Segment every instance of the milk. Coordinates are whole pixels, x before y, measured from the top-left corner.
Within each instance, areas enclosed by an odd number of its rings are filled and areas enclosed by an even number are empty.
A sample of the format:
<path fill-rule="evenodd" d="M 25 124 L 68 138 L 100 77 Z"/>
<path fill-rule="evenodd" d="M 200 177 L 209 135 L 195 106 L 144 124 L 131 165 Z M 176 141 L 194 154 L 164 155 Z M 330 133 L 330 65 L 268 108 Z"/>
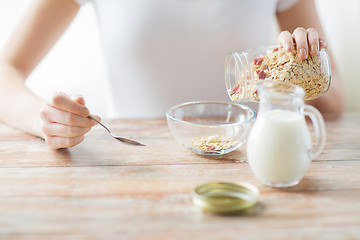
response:
<path fill-rule="evenodd" d="M 311 161 L 311 150 L 312 144 L 310 134 L 304 116 L 298 112 L 277 109 L 261 113 L 253 127 L 249 136 L 247 144 L 247 155 L 250 166 L 255 175 L 262 183 L 273 186 L 282 187 L 291 186 L 297 184 L 304 175 Z"/>

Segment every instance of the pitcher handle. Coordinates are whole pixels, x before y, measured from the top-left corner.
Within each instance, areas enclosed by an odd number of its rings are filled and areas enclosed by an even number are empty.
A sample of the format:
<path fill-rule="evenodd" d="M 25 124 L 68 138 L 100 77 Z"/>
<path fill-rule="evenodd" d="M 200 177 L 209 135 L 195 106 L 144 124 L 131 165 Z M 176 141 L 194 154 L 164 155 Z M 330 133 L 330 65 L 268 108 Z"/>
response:
<path fill-rule="evenodd" d="M 312 154 L 311 155 L 312 159 L 316 158 L 322 151 L 325 145 L 326 136 L 325 125 L 323 118 L 321 114 L 315 107 L 308 105 L 304 105 L 304 114 L 309 117 L 313 125 L 316 138 L 316 143 L 312 150 Z"/>

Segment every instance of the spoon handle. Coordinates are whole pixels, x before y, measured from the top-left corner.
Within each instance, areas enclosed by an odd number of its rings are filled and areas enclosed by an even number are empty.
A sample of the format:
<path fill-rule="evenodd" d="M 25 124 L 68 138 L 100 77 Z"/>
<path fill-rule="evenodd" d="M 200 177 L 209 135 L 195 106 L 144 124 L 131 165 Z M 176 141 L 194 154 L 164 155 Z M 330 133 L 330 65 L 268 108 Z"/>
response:
<path fill-rule="evenodd" d="M 117 136 L 115 135 L 103 124 L 90 115 L 88 117 L 91 119 L 95 121 L 108 131 L 109 134 L 114 138 L 124 143 L 130 144 L 133 145 L 145 146 L 145 145 L 139 142 L 129 139 L 122 137 Z"/>
<path fill-rule="evenodd" d="M 90 115 L 88 117 L 93 120 L 95 121 L 108 131 L 109 134 L 111 134 L 111 131 L 104 125 L 100 122 Z"/>

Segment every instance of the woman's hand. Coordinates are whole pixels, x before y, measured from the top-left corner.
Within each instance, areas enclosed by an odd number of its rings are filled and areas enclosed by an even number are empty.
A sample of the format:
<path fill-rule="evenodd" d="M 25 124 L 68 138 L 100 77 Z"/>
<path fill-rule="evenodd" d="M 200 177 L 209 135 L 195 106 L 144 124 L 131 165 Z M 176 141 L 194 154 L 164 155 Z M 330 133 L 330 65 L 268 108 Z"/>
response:
<path fill-rule="evenodd" d="M 49 147 L 56 149 L 72 147 L 82 142 L 86 133 L 90 131 L 91 127 L 97 124 L 97 123 L 89 118 L 89 111 L 85 104 L 84 98 L 81 96 L 69 96 L 63 93 L 58 93 L 58 92 L 50 95 L 40 112 L 42 123 L 42 130 L 45 140 Z M 99 116 L 91 115 L 98 120 L 101 120 Z"/>
<path fill-rule="evenodd" d="M 296 45 L 298 56 L 301 59 L 306 59 L 309 53 L 312 55 L 316 55 L 321 48 L 326 48 L 327 44 L 325 40 L 319 37 L 318 31 L 312 28 L 305 29 L 301 27 L 297 27 L 292 34 L 288 31 L 282 31 L 279 36 L 278 40 L 279 46 L 290 52 L 294 50 L 294 45 Z"/>

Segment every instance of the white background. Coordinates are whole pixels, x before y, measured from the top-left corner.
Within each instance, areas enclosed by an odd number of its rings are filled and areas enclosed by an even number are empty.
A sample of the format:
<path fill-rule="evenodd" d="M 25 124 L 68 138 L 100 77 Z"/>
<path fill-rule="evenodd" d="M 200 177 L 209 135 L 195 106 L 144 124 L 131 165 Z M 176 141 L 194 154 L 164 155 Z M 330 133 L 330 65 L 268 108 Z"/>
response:
<path fill-rule="evenodd" d="M 108 91 L 108 87 L 98 31 L 96 19 L 93 9 L 92 4 L 87 4 L 81 8 L 74 21 L 59 41 L 46 57 L 30 76 L 26 84 L 38 95 L 45 98 L 53 91 L 62 91 L 71 94 L 81 94 L 85 97 L 86 103 L 90 108 L 91 112 L 106 117 L 106 99 Z M 30 0 L 0 0 L 0 47 L 2 48 L 32 1 Z"/>
<path fill-rule="evenodd" d="M 53 49 L 29 78 L 27 84 L 34 92 L 45 99 L 51 91 L 63 91 L 69 93 L 80 93 L 85 96 L 86 101 L 92 112 L 100 115 L 105 119 L 107 113 L 105 104 L 108 92 L 108 85 L 106 79 L 106 75 L 98 32 L 96 18 L 91 4 L 87 4 L 81 8 L 78 15 L 67 31 Z M 360 111 L 360 96 L 358 92 L 360 88 L 360 66 L 358 66 L 360 53 L 360 0 L 316 0 L 319 12 L 328 40 L 346 87 L 347 93 L 347 111 Z M 31 1 L 27 0 L 0 0 L 0 48 L 4 45 L 9 36 Z M 272 39 L 276 41 L 277 32 L 274 32 Z"/>

